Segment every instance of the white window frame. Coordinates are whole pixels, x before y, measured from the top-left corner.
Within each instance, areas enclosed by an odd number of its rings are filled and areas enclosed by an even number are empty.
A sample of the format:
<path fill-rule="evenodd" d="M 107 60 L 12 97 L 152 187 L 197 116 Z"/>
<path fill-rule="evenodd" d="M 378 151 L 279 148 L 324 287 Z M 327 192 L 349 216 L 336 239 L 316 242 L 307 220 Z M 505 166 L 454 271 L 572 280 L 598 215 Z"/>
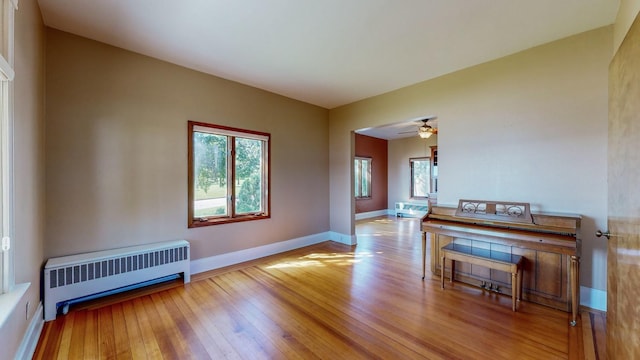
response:
<path fill-rule="evenodd" d="M 356 199 L 370 199 L 372 196 L 372 158 L 368 157 L 361 157 L 357 156 L 354 158 L 354 194 Z M 367 184 L 367 190 L 366 194 L 363 194 L 362 184 L 364 180 Z M 367 164 L 367 169 L 363 173 L 362 166 L 363 162 Z M 359 172 L 355 168 L 359 166 Z"/>
<path fill-rule="evenodd" d="M 0 21 L 2 22 L 1 26 L 2 35 L 0 39 L 0 232 L 0 294 L 6 293 L 12 290 L 15 282 L 13 258 L 13 248 L 11 241 L 14 232 L 13 225 L 13 92 L 13 81 L 15 74 L 13 67 L 14 63 L 14 13 L 17 9 L 18 0 L 0 0 L 2 8 Z"/>
<path fill-rule="evenodd" d="M 428 194 L 432 192 L 431 185 L 432 180 L 431 179 L 431 161 L 430 157 L 420 157 L 416 158 L 409 158 L 410 166 L 410 199 L 428 199 Z M 425 162 L 428 164 L 427 173 L 426 175 L 428 180 L 427 183 L 427 193 L 423 196 L 416 195 L 416 186 L 415 181 L 416 167 L 414 166 L 416 162 Z"/>

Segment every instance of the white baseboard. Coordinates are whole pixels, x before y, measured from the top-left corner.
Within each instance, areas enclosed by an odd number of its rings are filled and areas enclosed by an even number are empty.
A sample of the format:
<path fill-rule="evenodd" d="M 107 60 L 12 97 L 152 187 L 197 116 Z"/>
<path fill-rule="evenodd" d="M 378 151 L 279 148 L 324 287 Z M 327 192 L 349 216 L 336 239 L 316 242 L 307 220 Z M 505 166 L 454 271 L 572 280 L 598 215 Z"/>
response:
<path fill-rule="evenodd" d="M 329 240 L 338 241 L 333 239 L 330 232 L 325 232 L 317 234 L 289 240 L 252 248 L 195 260 L 191 261 L 191 274 L 195 274 L 224 267 L 252 260 L 283 252 L 288 251 Z"/>
<path fill-rule="evenodd" d="M 16 359 L 32 359 L 36 349 L 43 327 L 44 323 L 43 312 L 43 307 L 42 302 L 39 302 L 38 306 L 35 313 L 32 318 L 18 350 L 16 354 Z"/>
<path fill-rule="evenodd" d="M 598 310 L 607 312 L 607 292 L 605 291 L 582 286 L 580 288 L 580 304 L 587 307 Z"/>
<path fill-rule="evenodd" d="M 387 209 L 382 209 L 384 210 L 379 210 L 375 211 L 360 213 L 355 214 L 355 220 L 358 220 L 370 218 L 382 216 L 392 215 L 396 215 L 395 214 L 394 212 Z"/>
<path fill-rule="evenodd" d="M 348 235 L 335 232 L 329 232 L 329 239 L 336 242 L 351 246 L 357 244 L 357 240 L 356 235 Z"/>

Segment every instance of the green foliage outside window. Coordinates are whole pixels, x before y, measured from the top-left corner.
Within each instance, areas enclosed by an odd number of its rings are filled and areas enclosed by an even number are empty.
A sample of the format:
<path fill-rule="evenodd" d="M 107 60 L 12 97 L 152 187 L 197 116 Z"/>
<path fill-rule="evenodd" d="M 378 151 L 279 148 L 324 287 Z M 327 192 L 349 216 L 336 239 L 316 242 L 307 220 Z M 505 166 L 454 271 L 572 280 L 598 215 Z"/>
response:
<path fill-rule="evenodd" d="M 236 212 L 241 213 L 260 212 L 261 208 L 262 190 L 261 182 L 262 174 L 262 142 L 258 140 L 241 138 L 236 138 L 236 155 L 235 162 L 236 184 L 239 189 L 237 193 Z"/>
<path fill-rule="evenodd" d="M 208 193 L 211 186 L 215 184 L 220 187 L 225 187 L 227 178 L 227 159 L 226 155 L 227 151 L 227 137 L 208 133 L 194 132 L 194 168 L 196 171 L 196 182 L 197 188 L 201 189 L 204 193 Z"/>
<path fill-rule="evenodd" d="M 235 192 L 234 210 L 235 214 L 251 214 L 264 212 L 264 195 L 265 185 L 263 181 L 264 173 L 263 163 L 265 147 L 262 140 L 206 132 L 194 131 L 193 135 L 194 209 L 194 216 L 199 217 L 224 216 L 230 214 L 227 201 L 231 191 Z M 234 179 L 232 180 L 228 165 L 232 160 L 234 165 Z M 232 141 L 235 146 L 234 159 L 229 158 Z M 233 181 L 230 185 L 228 181 Z"/>

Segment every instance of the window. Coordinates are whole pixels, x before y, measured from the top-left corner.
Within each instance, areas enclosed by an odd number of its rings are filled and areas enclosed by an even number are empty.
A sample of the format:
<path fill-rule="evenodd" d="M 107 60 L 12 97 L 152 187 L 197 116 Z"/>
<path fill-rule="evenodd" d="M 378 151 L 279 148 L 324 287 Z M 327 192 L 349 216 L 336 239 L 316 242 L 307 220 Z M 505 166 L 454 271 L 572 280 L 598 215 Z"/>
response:
<path fill-rule="evenodd" d="M 11 208 L 13 193 L 13 188 L 11 179 L 12 163 L 12 152 L 13 104 L 13 88 L 12 81 L 14 77 L 13 63 L 14 51 L 13 37 L 14 27 L 14 12 L 18 1 L 0 0 L 0 120 L 0 236 L 1 240 L 0 247 L 0 294 L 10 291 L 13 284 L 13 256 L 10 241 L 12 234 L 12 217 Z"/>
<path fill-rule="evenodd" d="M 426 157 L 420 158 L 410 158 L 411 180 L 411 198 L 427 198 L 430 191 L 430 158 Z"/>
<path fill-rule="evenodd" d="M 189 169 L 188 179 L 189 183 L 188 194 L 189 200 L 188 227 L 195 227 L 240 221 L 270 218 L 269 193 L 269 174 L 270 134 L 190 121 L 188 125 Z"/>
<path fill-rule="evenodd" d="M 355 170 L 354 168 L 355 180 L 355 198 L 371 198 L 371 167 L 372 159 L 370 158 L 356 157 L 354 162 Z"/>

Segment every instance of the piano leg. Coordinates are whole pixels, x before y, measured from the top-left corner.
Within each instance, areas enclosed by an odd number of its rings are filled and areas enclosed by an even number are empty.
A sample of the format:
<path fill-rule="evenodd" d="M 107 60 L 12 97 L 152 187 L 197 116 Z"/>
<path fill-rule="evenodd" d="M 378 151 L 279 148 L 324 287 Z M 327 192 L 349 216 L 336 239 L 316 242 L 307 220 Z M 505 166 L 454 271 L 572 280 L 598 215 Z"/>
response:
<path fill-rule="evenodd" d="M 516 305 L 517 291 L 518 293 L 517 287 L 519 282 L 518 279 L 518 270 L 515 271 L 517 272 L 512 272 L 511 275 L 511 282 L 512 302 L 512 309 L 515 313 L 516 309 Z"/>
<path fill-rule="evenodd" d="M 577 318 L 579 305 L 579 257 L 574 255 L 575 256 L 571 256 L 570 280 L 571 284 L 571 303 L 572 317 L 570 323 L 571 326 L 576 326 L 577 322 Z"/>
<path fill-rule="evenodd" d="M 425 278 L 426 272 L 426 232 L 422 232 L 422 280 L 426 279 Z"/>
<path fill-rule="evenodd" d="M 444 289 L 444 282 L 445 264 L 445 257 L 444 254 L 441 258 L 441 288 Z"/>

